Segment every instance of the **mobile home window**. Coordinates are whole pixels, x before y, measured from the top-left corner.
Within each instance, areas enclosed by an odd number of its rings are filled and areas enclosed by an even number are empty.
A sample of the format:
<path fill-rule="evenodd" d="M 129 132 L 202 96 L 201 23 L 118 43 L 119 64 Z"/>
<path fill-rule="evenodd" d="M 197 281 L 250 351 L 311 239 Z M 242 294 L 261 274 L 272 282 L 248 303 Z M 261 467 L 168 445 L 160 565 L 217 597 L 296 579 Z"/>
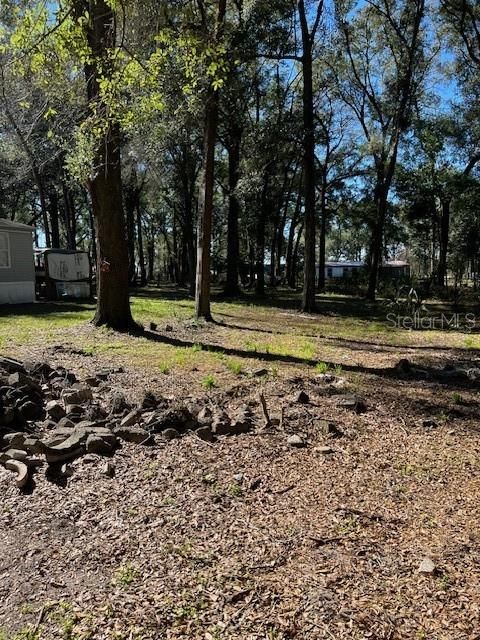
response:
<path fill-rule="evenodd" d="M 8 233 L 4 232 L 0 232 L 0 268 L 10 268 L 10 257 L 9 238 Z"/>

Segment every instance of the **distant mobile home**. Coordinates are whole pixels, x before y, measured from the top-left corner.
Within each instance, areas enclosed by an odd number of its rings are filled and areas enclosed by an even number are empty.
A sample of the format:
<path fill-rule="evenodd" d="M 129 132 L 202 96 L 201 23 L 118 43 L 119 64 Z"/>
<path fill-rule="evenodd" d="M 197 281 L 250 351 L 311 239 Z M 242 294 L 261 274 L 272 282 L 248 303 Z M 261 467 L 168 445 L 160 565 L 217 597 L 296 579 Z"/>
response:
<path fill-rule="evenodd" d="M 34 229 L 30 226 L 5 219 L 0 219 L 0 304 L 9 304 L 32 303 L 35 299 L 35 274 L 32 236 Z"/>
<path fill-rule="evenodd" d="M 325 279 L 341 279 L 351 277 L 357 274 L 359 275 L 367 269 L 366 263 L 361 261 L 346 261 L 325 262 Z M 408 278 L 410 275 L 410 267 L 408 263 L 404 261 L 389 261 L 382 264 L 380 268 L 380 275 L 386 278 Z"/>

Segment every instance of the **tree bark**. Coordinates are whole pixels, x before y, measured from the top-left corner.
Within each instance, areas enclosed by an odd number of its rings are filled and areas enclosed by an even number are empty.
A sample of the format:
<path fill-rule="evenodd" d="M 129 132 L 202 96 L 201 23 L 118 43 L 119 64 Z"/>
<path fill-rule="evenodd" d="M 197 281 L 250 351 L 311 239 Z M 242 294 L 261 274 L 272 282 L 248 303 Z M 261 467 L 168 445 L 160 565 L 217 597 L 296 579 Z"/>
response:
<path fill-rule="evenodd" d="M 215 151 L 218 120 L 218 93 L 211 84 L 207 93 L 206 103 L 204 141 L 204 165 L 202 173 L 198 222 L 197 251 L 196 286 L 195 297 L 195 318 L 212 321 L 210 306 L 210 275 L 212 226 L 213 212 Z M 227 0 L 219 0 L 215 40 L 220 37 L 224 24 Z"/>
<path fill-rule="evenodd" d="M 228 149 L 228 161 L 229 183 L 227 234 L 227 265 L 226 282 L 224 291 L 224 295 L 234 297 L 240 295 L 239 278 L 239 262 L 240 258 L 239 249 L 239 231 L 238 222 L 240 209 L 237 196 L 235 192 L 239 178 L 240 152 L 242 132 L 240 128 L 234 128 L 231 133 Z"/>
<path fill-rule="evenodd" d="M 305 208 L 304 223 L 305 232 L 304 279 L 301 309 L 306 312 L 315 312 L 315 241 L 316 231 L 315 208 L 315 139 L 314 116 L 312 55 L 314 34 L 310 34 L 308 24 L 304 0 L 298 0 L 298 10 L 301 27 L 303 53 L 302 58 L 303 92 L 302 96 L 303 108 L 303 150 L 304 204 Z"/>
<path fill-rule="evenodd" d="M 302 202 L 302 191 L 300 187 L 295 208 L 290 224 L 287 247 L 286 264 L 286 276 L 288 285 L 292 288 L 296 288 L 296 259 L 294 258 L 295 250 L 295 230 L 299 220 Z"/>
<path fill-rule="evenodd" d="M 325 274 L 326 252 L 326 240 L 327 218 L 327 212 L 325 191 L 322 187 L 321 202 L 321 221 L 320 236 L 319 259 L 319 264 L 318 287 L 318 291 L 323 292 L 325 289 Z"/>
<path fill-rule="evenodd" d="M 125 201 L 126 227 L 128 258 L 128 277 L 129 285 L 135 285 L 136 281 L 135 249 L 135 211 L 136 199 L 135 186 L 129 185 L 126 190 Z"/>
<path fill-rule="evenodd" d="M 51 232 L 51 248 L 60 248 L 60 233 L 59 220 L 58 197 L 55 188 L 52 188 L 49 192 L 49 204 L 48 206 L 50 222 Z"/>
<path fill-rule="evenodd" d="M 147 284 L 147 277 L 145 261 L 144 250 L 143 237 L 142 222 L 140 200 L 140 196 L 138 196 L 136 203 L 136 215 L 137 235 L 138 255 L 140 270 L 140 286 L 143 287 Z"/>
<path fill-rule="evenodd" d="M 440 229 L 439 260 L 437 270 L 437 284 L 441 287 L 446 287 L 447 267 L 448 246 L 449 240 L 450 218 L 450 206 L 451 202 L 449 198 L 447 197 L 441 201 L 442 211 L 440 222 Z"/>
<path fill-rule="evenodd" d="M 85 73 L 90 110 L 105 123 L 105 131 L 96 151 L 96 173 L 89 183 L 93 215 L 95 219 L 97 242 L 97 306 L 93 323 L 98 326 L 105 325 L 118 330 L 126 330 L 134 326 L 130 308 L 128 281 L 128 255 L 123 206 L 120 146 L 120 129 L 118 123 L 106 120 L 108 108 L 103 100 L 99 84 L 102 77 L 108 76 L 111 70 L 111 53 L 115 46 L 116 36 L 116 24 L 115 15 L 110 3 L 105 0 L 76 0 L 75 7 L 78 17 L 88 15 L 86 26 L 86 35 L 92 58 L 85 64 Z"/>
<path fill-rule="evenodd" d="M 376 210 L 376 214 L 372 229 L 370 249 L 369 282 L 368 281 L 367 299 L 371 301 L 375 301 L 379 269 L 381 263 L 384 231 L 388 202 L 388 187 L 383 181 L 377 184 L 375 196 Z"/>
<path fill-rule="evenodd" d="M 65 180 L 65 176 L 62 176 L 63 212 L 64 210 L 64 224 L 66 232 L 67 246 L 68 250 L 76 250 L 76 226 L 75 205 L 73 195 Z"/>

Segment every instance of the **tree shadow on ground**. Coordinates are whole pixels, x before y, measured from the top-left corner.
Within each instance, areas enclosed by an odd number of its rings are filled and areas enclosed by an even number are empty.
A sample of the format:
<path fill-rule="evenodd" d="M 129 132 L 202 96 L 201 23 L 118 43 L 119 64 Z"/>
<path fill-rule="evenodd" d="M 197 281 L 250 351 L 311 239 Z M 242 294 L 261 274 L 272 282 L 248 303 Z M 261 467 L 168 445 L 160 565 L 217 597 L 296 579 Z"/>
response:
<path fill-rule="evenodd" d="M 474 389 L 478 388 L 480 384 L 478 380 L 470 380 L 460 371 L 457 376 L 451 372 L 446 376 L 444 370 L 428 366 L 424 366 L 406 373 L 401 372 L 397 367 L 369 367 L 357 364 L 331 363 L 332 368 L 338 365 L 343 371 L 360 373 L 398 380 L 414 382 L 418 381 L 435 382 L 453 390 Z M 314 359 L 302 358 L 297 356 L 277 354 L 257 351 L 247 351 L 234 347 L 228 347 L 196 340 L 195 342 L 161 334 L 156 332 L 146 330 L 137 335 L 142 338 L 180 348 L 190 348 L 200 345 L 202 349 L 208 352 L 218 353 L 229 356 L 259 360 L 265 362 L 276 362 L 314 367 L 321 361 Z"/>
<path fill-rule="evenodd" d="M 37 302 L 32 304 L 12 305 L 8 305 L 0 306 L 0 317 L 19 316 L 41 316 L 53 314 L 56 315 L 63 313 L 76 313 L 84 311 L 93 312 L 95 307 L 94 302 L 72 302 L 61 301 L 57 302 Z"/>

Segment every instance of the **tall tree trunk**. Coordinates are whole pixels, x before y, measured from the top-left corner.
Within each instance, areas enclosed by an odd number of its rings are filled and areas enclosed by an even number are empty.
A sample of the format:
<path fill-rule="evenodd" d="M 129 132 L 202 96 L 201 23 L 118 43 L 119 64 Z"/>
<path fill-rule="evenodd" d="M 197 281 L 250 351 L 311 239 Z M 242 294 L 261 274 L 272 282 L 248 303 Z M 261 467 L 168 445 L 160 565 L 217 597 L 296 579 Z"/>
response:
<path fill-rule="evenodd" d="M 372 230 L 370 248 L 369 283 L 368 281 L 367 299 L 371 301 L 375 301 L 378 280 L 379 270 L 382 260 L 383 237 L 387 210 L 387 200 L 388 192 L 384 184 L 377 185 L 376 202 L 376 214 Z"/>
<path fill-rule="evenodd" d="M 237 196 L 235 191 L 239 180 L 240 150 L 242 132 L 240 128 L 236 128 L 231 131 L 230 142 L 228 148 L 228 161 L 229 183 L 227 234 L 227 265 L 226 282 L 224 292 L 225 295 L 234 297 L 240 295 L 239 278 L 239 229 L 238 225 L 239 213 L 239 205 Z"/>
<path fill-rule="evenodd" d="M 195 300 L 195 315 L 197 319 L 212 320 L 210 305 L 210 279 L 211 245 L 213 211 L 215 150 L 218 120 L 218 92 L 210 85 L 206 100 L 206 105 L 204 139 L 204 164 L 202 175 L 200 194 L 200 206 L 198 220 L 197 253 L 196 285 Z M 216 42 L 222 34 L 225 18 L 227 0 L 219 0 L 215 38 Z"/>
<path fill-rule="evenodd" d="M 437 284 L 441 287 L 446 287 L 447 265 L 448 246 L 449 240 L 450 216 L 450 199 L 446 196 L 441 203 L 442 211 L 440 223 L 440 229 L 439 260 L 437 270 Z"/>
<path fill-rule="evenodd" d="M 104 325 L 123 331 L 134 326 L 130 308 L 128 281 L 128 255 L 123 206 L 120 147 L 120 129 L 118 123 L 106 121 L 108 109 L 102 98 L 99 82 L 111 72 L 111 56 L 116 42 L 116 24 L 115 15 L 111 5 L 107 0 L 75 0 L 76 17 L 88 17 L 85 23 L 86 35 L 91 55 L 85 66 L 85 72 L 88 98 L 91 112 L 101 118 L 105 123 L 105 131 L 96 151 L 96 173 L 89 183 L 93 214 L 95 219 L 98 246 L 97 251 L 97 305 L 93 324 Z"/>
<path fill-rule="evenodd" d="M 293 263 L 293 268 L 291 274 L 291 279 L 288 285 L 292 288 L 296 288 L 297 271 L 296 266 L 298 261 L 298 257 L 300 240 L 302 236 L 305 224 L 305 220 L 302 220 L 296 236 L 293 253 L 292 259 Z"/>
<path fill-rule="evenodd" d="M 145 263 L 144 248 L 143 239 L 142 220 L 141 216 L 140 195 L 136 202 L 136 213 L 137 235 L 138 255 L 140 270 L 140 286 L 143 287 L 146 285 L 147 281 L 146 267 Z"/>
<path fill-rule="evenodd" d="M 315 208 L 315 139 L 314 116 L 312 55 L 313 43 L 312 38 L 314 34 L 310 34 L 304 0 L 298 0 L 298 10 L 301 28 L 303 53 L 302 58 L 303 90 L 302 98 L 303 106 L 303 151 L 305 223 L 304 224 L 305 232 L 304 281 L 301 307 L 303 311 L 310 312 L 315 311 L 315 239 L 316 231 Z"/>
<path fill-rule="evenodd" d="M 90 228 L 91 248 L 91 256 L 93 264 L 97 265 L 97 252 L 96 233 L 96 229 L 95 220 L 93 214 L 93 208 L 89 206 L 89 224 Z M 98 274 L 97 279 L 98 281 Z"/>
<path fill-rule="evenodd" d="M 325 273 L 326 251 L 326 231 L 327 225 L 326 186 L 327 188 L 326 179 L 326 166 L 322 173 L 322 181 L 320 206 L 321 210 L 320 246 L 319 249 L 319 262 L 318 291 L 323 292 L 325 289 Z"/>
<path fill-rule="evenodd" d="M 289 231 L 287 247 L 286 264 L 286 275 L 288 286 L 295 289 L 296 283 L 296 258 L 294 258 L 295 240 L 295 230 L 297 226 L 300 215 L 302 203 L 302 194 L 301 185 L 300 185 L 295 208 L 291 221 Z"/>
<path fill-rule="evenodd" d="M 129 185 L 126 191 L 125 200 L 126 228 L 128 259 L 128 279 L 130 285 L 135 285 L 136 281 L 135 247 L 135 216 L 136 194 L 135 186 Z"/>
<path fill-rule="evenodd" d="M 262 210 L 257 216 L 255 235 L 255 291 L 256 295 L 263 296 L 265 293 L 265 275 L 264 270 L 265 248 L 265 218 Z"/>
<path fill-rule="evenodd" d="M 64 177 L 62 175 L 63 212 L 64 210 L 64 224 L 66 232 L 67 248 L 70 250 L 76 250 L 76 226 L 75 205 L 73 195 L 65 181 Z"/>
<path fill-rule="evenodd" d="M 260 296 L 265 295 L 265 242 L 266 222 L 270 212 L 269 200 L 268 198 L 269 174 L 266 173 L 261 195 L 260 209 L 256 217 L 255 236 L 255 270 L 256 274 L 255 289 L 255 293 Z"/>
<path fill-rule="evenodd" d="M 210 89 L 207 98 L 204 139 L 205 155 L 204 166 L 202 171 L 197 240 L 197 258 L 195 304 L 195 315 L 197 319 L 212 320 L 210 307 L 211 247 L 214 189 L 214 174 L 215 152 L 218 112 L 217 98 L 214 90 Z"/>
<path fill-rule="evenodd" d="M 60 248 L 60 233 L 59 220 L 58 197 L 55 188 L 52 188 L 49 192 L 49 204 L 48 206 L 51 230 L 51 244 L 52 248 Z"/>

